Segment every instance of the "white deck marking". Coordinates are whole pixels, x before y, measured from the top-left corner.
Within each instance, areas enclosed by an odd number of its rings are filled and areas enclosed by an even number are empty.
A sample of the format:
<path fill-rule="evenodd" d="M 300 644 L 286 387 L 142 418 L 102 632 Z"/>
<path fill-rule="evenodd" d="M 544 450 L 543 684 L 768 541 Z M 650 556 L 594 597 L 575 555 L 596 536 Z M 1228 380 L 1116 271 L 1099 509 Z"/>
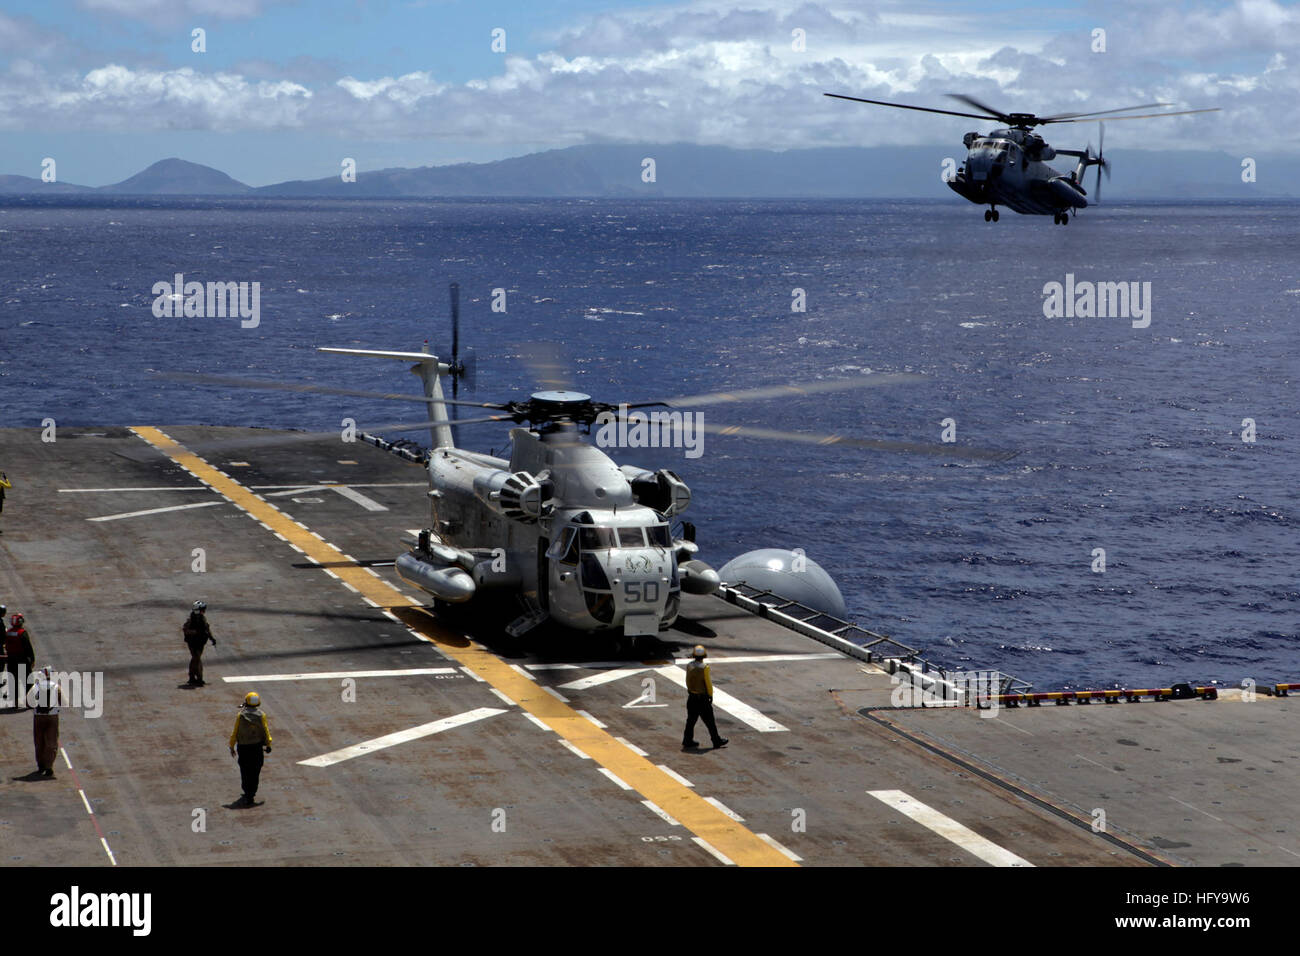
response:
<path fill-rule="evenodd" d="M 802 862 L 802 858 L 781 844 L 776 840 L 767 834 L 763 833 L 756 833 L 757 837 L 796 863 Z"/>
<path fill-rule="evenodd" d="M 729 866 L 735 866 L 734 862 L 702 838 L 698 837 L 692 837 L 692 841 L 700 846 L 722 863 Z"/>
<path fill-rule="evenodd" d="M 542 689 L 563 703 L 568 703 L 569 699 L 553 688 L 546 686 L 542 686 Z"/>
<path fill-rule="evenodd" d="M 341 496 L 360 505 L 367 510 L 372 512 L 387 511 L 387 507 L 346 485 L 331 485 L 330 487 Z"/>
<path fill-rule="evenodd" d="M 462 666 L 461 669 L 466 675 L 478 682 L 485 682 L 484 679 L 467 667 Z"/>
<path fill-rule="evenodd" d="M 631 790 L 632 787 L 605 767 L 598 767 L 599 772 L 611 780 L 623 790 Z"/>
<path fill-rule="evenodd" d="M 509 667 L 524 677 L 531 681 L 536 681 L 536 678 L 534 677 L 517 664 L 510 664 Z"/>
<path fill-rule="evenodd" d="M 648 753 L 629 741 L 623 737 L 615 737 L 616 740 L 641 757 L 649 757 Z"/>
<path fill-rule="evenodd" d="M 424 668 L 348 671 L 320 672 L 308 672 L 239 676 L 225 676 L 221 679 L 226 683 L 284 681 L 326 679 L 392 677 L 432 675 L 443 675 L 456 673 L 455 668 L 446 667 L 442 668 Z"/>
<path fill-rule="evenodd" d="M 58 493 L 102 493 L 180 491 L 211 491 L 208 485 L 194 485 L 192 486 L 166 486 L 144 487 L 98 488 L 63 488 L 57 489 Z"/>
<path fill-rule="evenodd" d="M 641 801 L 644 806 L 671 826 L 681 826 L 680 822 L 676 820 L 669 814 L 652 801 L 646 799 Z"/>
<path fill-rule="evenodd" d="M 90 518 L 86 520 L 94 522 L 102 522 L 192 509 L 212 507 L 228 503 L 224 499 L 220 501 L 212 501 L 165 507 L 144 510 Z"/>
<path fill-rule="evenodd" d="M 1033 864 L 979 835 L 962 824 L 924 804 L 900 790 L 866 791 L 870 795 L 993 866 L 1029 867 Z"/>
<path fill-rule="evenodd" d="M 715 798 L 706 796 L 703 799 L 724 814 L 737 822 L 744 822 L 744 818 L 733 811 Z"/>
<path fill-rule="evenodd" d="M 563 746 L 582 759 L 591 759 L 590 756 L 568 741 L 559 737 L 558 742 Z"/>
<path fill-rule="evenodd" d="M 600 729 L 605 729 L 607 725 L 585 710 L 577 709 L 576 712 Z"/>
<path fill-rule="evenodd" d="M 766 716 L 756 709 L 731 695 L 715 687 L 713 701 L 715 707 L 722 710 L 756 730 L 763 733 L 776 732 L 788 732 L 788 728 Z M 682 687 L 686 687 L 686 671 L 675 665 L 655 669 L 658 673 Z"/>
<path fill-rule="evenodd" d="M 591 676 L 578 679 L 559 685 L 562 689 L 579 691 L 584 690 L 630 676 L 642 673 L 650 668 L 620 668 L 595 674 Z"/>
<path fill-rule="evenodd" d="M 836 652 L 827 652 L 823 653 L 721 656 L 711 656 L 707 658 L 708 664 L 733 663 L 766 663 L 791 662 L 836 659 L 843 659 L 843 655 Z M 693 660 L 689 657 L 677 659 L 677 663 L 684 666 Z"/>
<path fill-rule="evenodd" d="M 494 687 L 490 687 L 489 690 L 494 694 L 508 706 L 516 706 L 516 703 L 504 693 Z"/>
<path fill-rule="evenodd" d="M 684 786 L 693 789 L 695 785 L 690 781 L 674 771 L 665 764 L 658 764 L 657 767 L 666 774 Z"/>
<path fill-rule="evenodd" d="M 395 488 L 426 487 L 427 482 L 393 483 L 353 483 L 349 482 L 347 486 L 353 488 L 373 488 L 390 487 Z M 302 490 L 315 487 L 311 482 L 291 485 L 246 485 L 251 491 L 258 491 L 272 489 Z M 334 486 L 331 484 L 320 485 L 320 489 Z"/>
<path fill-rule="evenodd" d="M 544 731 L 551 732 L 551 728 L 537 717 L 526 711 L 521 711 L 522 715 L 539 728 Z"/>
<path fill-rule="evenodd" d="M 325 489 L 329 486 L 319 485 L 313 486 L 295 486 L 287 490 L 273 492 L 260 496 L 264 498 L 283 497 L 327 490 Z"/>
<path fill-rule="evenodd" d="M 298 762 L 303 766 L 328 767 L 344 761 L 413 740 L 422 738 L 507 712 L 501 709 L 483 707 L 450 717 L 444 718 L 398 732 L 390 734 Z"/>

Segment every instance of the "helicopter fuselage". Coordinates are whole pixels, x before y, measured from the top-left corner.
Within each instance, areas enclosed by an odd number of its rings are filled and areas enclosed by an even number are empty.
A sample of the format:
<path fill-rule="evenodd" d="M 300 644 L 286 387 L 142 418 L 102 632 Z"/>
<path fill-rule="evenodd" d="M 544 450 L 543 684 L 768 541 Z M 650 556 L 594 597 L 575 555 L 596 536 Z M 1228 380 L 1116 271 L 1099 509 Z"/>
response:
<path fill-rule="evenodd" d="M 677 556 L 694 548 L 672 538 L 668 518 L 685 509 L 690 491 L 671 473 L 618 466 L 600 450 L 582 441 L 575 425 L 562 423 L 537 430 L 518 428 L 511 431 L 512 449 L 509 460 L 449 446 L 433 448 L 429 460 L 431 523 L 416 549 L 397 560 L 398 575 L 443 600 L 456 603 L 496 592 L 502 600 L 519 593 L 533 614 L 586 632 L 619 629 L 627 636 L 653 635 L 675 622 L 682 585 Z M 693 573 L 697 587 L 707 586 L 711 571 L 702 566 Z M 656 507 L 640 502 L 647 497 Z"/>
<path fill-rule="evenodd" d="M 950 188 L 973 203 L 994 207 L 1002 205 L 1024 215 L 1060 215 L 1068 210 L 1087 208 L 1086 190 L 1080 185 L 1078 173 L 1062 174 L 1044 160 L 1056 158 L 1057 152 L 1033 132 L 1015 129 L 997 129 L 986 135 L 968 133 L 963 141 L 968 149 L 965 163 L 948 182 Z M 1078 151 L 1060 151 L 1073 156 Z"/>

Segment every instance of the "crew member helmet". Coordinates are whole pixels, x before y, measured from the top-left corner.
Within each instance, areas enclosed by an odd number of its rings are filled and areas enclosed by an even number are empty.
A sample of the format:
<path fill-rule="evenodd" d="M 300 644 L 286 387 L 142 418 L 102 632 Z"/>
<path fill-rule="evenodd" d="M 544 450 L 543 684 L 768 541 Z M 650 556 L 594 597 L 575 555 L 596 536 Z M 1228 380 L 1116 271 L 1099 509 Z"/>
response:
<path fill-rule="evenodd" d="M 11 619 L 11 625 L 16 627 L 25 624 L 25 617 L 20 613 L 15 613 Z"/>
<path fill-rule="evenodd" d="M 703 645 L 695 645 L 692 656 L 696 659 L 701 659 L 707 657 L 707 652 Z"/>
<path fill-rule="evenodd" d="M 249 692 L 244 699 L 245 706 L 255 707 L 260 706 L 260 699 L 257 693 L 253 692 Z"/>
<path fill-rule="evenodd" d="M 196 601 L 193 605 L 193 611 L 200 613 L 205 612 L 207 606 L 205 602 L 201 601 Z"/>

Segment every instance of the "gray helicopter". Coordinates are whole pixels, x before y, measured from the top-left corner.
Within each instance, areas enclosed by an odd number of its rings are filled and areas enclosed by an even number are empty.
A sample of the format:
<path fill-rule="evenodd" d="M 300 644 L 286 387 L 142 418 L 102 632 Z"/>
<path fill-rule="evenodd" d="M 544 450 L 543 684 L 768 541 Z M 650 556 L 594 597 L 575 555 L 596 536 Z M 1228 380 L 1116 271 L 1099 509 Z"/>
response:
<path fill-rule="evenodd" d="M 736 402 L 827 393 L 925 381 L 916 374 L 883 374 L 683 396 L 663 401 L 609 404 L 563 386 L 553 366 L 534 365 L 535 378 L 553 386 L 522 401 L 499 403 L 460 400 L 459 381 L 473 382 L 474 361 L 460 359 L 458 289 L 453 283 L 451 361 L 425 351 L 320 348 L 321 352 L 402 361 L 421 379 L 424 397 L 301 384 L 276 383 L 209 375 L 166 375 L 193 383 L 279 389 L 423 403 L 429 410 L 428 421 L 358 428 L 374 444 L 426 465 L 430 522 L 393 562 L 397 576 L 446 605 L 464 605 L 483 598 L 486 611 L 516 605 L 523 612 L 505 627 L 516 638 L 549 621 L 574 631 L 608 633 L 618 645 L 655 636 L 676 621 L 681 594 L 711 594 L 721 585 L 717 571 L 699 559 L 694 526 L 682 521 L 676 534 L 672 526 L 691 504 L 691 490 L 674 471 L 620 465 L 588 439 L 594 426 L 598 445 L 604 433 L 656 424 L 672 429 L 684 427 L 681 409 Z M 1011 453 L 962 445 L 890 441 L 701 422 L 696 418 L 691 427 L 714 434 L 989 461 L 1007 460 Z M 513 422 L 509 457 L 471 451 L 458 445 L 455 433 L 461 426 Z M 431 446 L 426 454 L 413 454 L 408 445 L 371 437 L 373 432 L 428 430 Z M 465 406 L 492 411 L 490 415 L 453 420 L 447 409 Z M 442 377 L 451 378 L 452 397 L 443 392 Z"/>
<path fill-rule="evenodd" d="M 964 94 L 947 94 L 981 111 L 977 113 L 960 112 L 826 93 L 829 97 L 890 107 L 955 116 L 997 120 L 1008 125 L 985 134 L 968 131 L 962 141 L 968 151 L 965 164 L 946 180 L 950 188 L 973 203 L 989 206 L 984 215 L 985 221 L 999 221 L 998 204 L 1027 215 L 1053 215 L 1055 224 L 1066 225 L 1072 213 L 1089 205 L 1082 178 L 1090 166 L 1098 167 L 1093 202 L 1099 202 L 1101 171 L 1110 177 L 1110 163 L 1103 158 L 1105 125 L 1101 125 L 1099 149 L 1094 157 L 1090 143 L 1084 150 L 1054 149 L 1033 131 L 1034 127 L 1060 123 L 1087 122 L 1106 115 L 1111 121 L 1154 118 L 1216 111 L 1220 108 L 1201 109 L 1122 116 L 1133 110 L 1166 107 L 1174 104 L 1154 103 L 1088 113 L 1066 113 L 1043 117 L 1030 113 L 1004 113 Z M 1046 162 L 1059 156 L 1078 157 L 1078 163 L 1068 174 L 1062 174 Z"/>

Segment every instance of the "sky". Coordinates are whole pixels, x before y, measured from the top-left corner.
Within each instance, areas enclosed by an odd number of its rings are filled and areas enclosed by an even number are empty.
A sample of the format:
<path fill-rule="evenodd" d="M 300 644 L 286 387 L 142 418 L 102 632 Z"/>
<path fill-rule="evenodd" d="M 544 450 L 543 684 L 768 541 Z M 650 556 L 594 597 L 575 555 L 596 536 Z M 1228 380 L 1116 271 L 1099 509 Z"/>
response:
<path fill-rule="evenodd" d="M 1223 112 L 1107 125 L 1107 148 L 1200 148 L 1245 155 L 1300 153 L 1300 5 L 1266 0 L 1138 0 L 1032 4 L 1007 0 L 836 2 L 832 0 L 687 0 L 683 2 L 395 0 L 6 0 L 0 11 L 0 172 L 39 177 L 45 157 L 56 159 L 58 180 L 94 186 L 122 181 L 157 160 L 174 156 L 214 166 L 251 185 L 337 175 L 345 156 L 360 170 L 499 159 L 545 149 L 600 142 L 689 143 L 763 149 L 957 143 L 964 132 L 993 124 L 824 99 L 823 91 L 962 111 L 945 93 L 964 92 L 1001 109 L 1050 114 L 1167 101 L 1183 108 L 1222 107 Z M 1095 125 L 1049 127 L 1052 141 L 1095 139 Z"/>

